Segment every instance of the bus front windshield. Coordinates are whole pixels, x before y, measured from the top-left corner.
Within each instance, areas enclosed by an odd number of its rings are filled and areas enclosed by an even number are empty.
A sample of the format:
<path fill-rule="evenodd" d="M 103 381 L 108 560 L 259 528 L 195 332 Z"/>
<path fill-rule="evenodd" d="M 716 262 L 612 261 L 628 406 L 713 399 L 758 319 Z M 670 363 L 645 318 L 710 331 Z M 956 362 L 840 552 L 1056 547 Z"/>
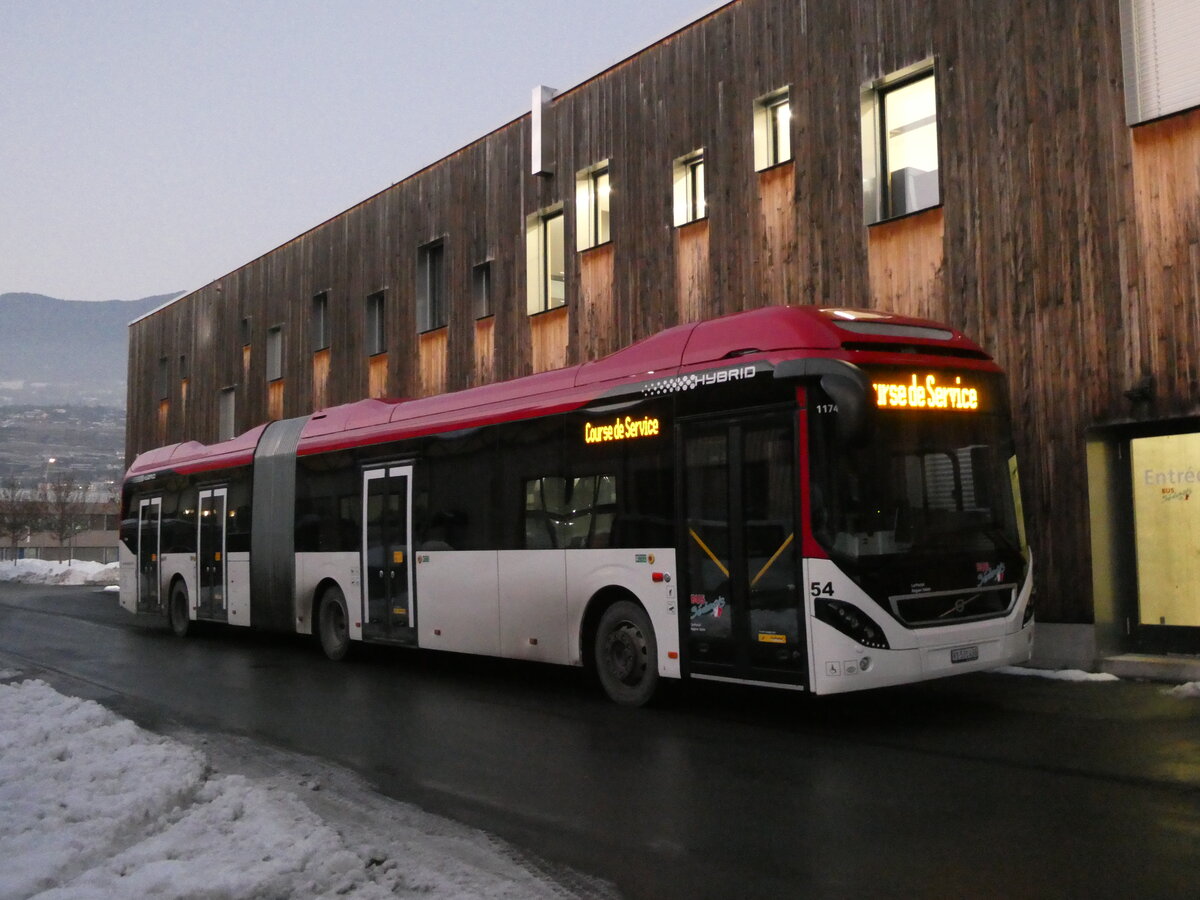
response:
<path fill-rule="evenodd" d="M 833 557 L 872 566 L 906 555 L 976 554 L 980 558 L 1015 555 L 1021 552 L 1014 497 L 1015 465 L 1006 406 L 999 398 L 989 410 L 966 414 L 956 411 L 872 410 L 872 426 L 866 438 L 848 443 L 838 442 L 832 416 L 812 418 L 812 524 L 815 537 Z M 994 388 L 1003 390 L 996 375 Z"/>

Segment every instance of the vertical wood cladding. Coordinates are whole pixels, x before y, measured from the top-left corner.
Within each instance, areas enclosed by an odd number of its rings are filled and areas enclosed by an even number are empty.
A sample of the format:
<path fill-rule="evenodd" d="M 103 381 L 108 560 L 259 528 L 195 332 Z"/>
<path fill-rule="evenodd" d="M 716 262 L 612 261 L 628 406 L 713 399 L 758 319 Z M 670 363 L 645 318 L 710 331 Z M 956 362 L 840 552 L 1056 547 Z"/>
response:
<path fill-rule="evenodd" d="M 379 353 L 368 358 L 368 368 L 367 391 L 365 396 L 377 399 L 389 396 L 389 353 Z"/>
<path fill-rule="evenodd" d="M 284 418 L 285 382 L 281 378 L 280 380 L 273 381 L 268 384 L 267 407 L 267 419 L 272 420 L 278 420 Z"/>
<path fill-rule="evenodd" d="M 192 360 L 186 418 L 177 402 L 167 411 L 166 440 L 216 440 L 219 390 L 235 386 L 238 431 L 269 416 L 264 365 L 267 328 L 284 326 L 284 417 L 374 394 L 412 397 L 437 384 L 416 332 L 417 248 L 433 240 L 444 241 L 448 326 L 444 333 L 444 388 L 454 389 L 590 358 L 679 322 L 772 303 L 887 307 L 947 321 L 976 338 L 1010 373 L 1031 542 L 1036 548 L 1042 617 L 1060 621 L 1090 620 L 1088 517 L 1083 432 L 1092 423 L 1199 412 L 1197 300 L 1200 235 L 1199 113 L 1131 129 L 1125 123 L 1117 0 L 963 0 L 950 10 L 933 0 L 862 0 L 834 3 L 740 0 L 555 98 L 547 112 L 549 176 L 529 175 L 529 116 L 510 123 L 137 324 L 131 329 L 128 458 L 159 443 L 154 378 L 160 356 Z M 863 226 L 860 92 L 864 84 L 930 58 L 936 74 L 942 207 L 895 222 Z M 525 217 L 558 203 L 564 206 L 567 307 L 534 317 L 526 315 Z M 602 160 L 610 160 L 613 240 L 602 249 L 575 253 L 575 173 Z M 793 160 L 762 173 L 754 171 L 754 99 L 786 86 L 791 99 Z M 704 148 L 708 218 L 677 230 L 672 223 L 672 160 Z M 327 290 L 331 342 L 325 371 L 314 365 L 308 338 L 313 295 Z M 386 358 L 369 365 L 365 343 L 365 298 L 385 291 Z M 471 267 L 490 259 L 494 318 L 481 328 L 472 309 Z M 1123 392 L 1147 375 L 1156 379 L 1151 412 L 1132 408 Z M 250 347 L 243 360 L 239 328 L 250 318 Z"/>
<path fill-rule="evenodd" d="M 494 343 L 495 321 L 493 316 L 476 321 L 474 329 L 474 348 L 475 356 L 473 385 L 480 385 L 493 382 L 494 362 L 493 358 L 494 350 Z"/>
<path fill-rule="evenodd" d="M 707 219 L 680 226 L 675 233 L 676 284 L 677 298 L 677 320 L 681 323 L 700 321 L 710 316 L 709 303 L 711 277 L 709 271 L 709 225 Z"/>
<path fill-rule="evenodd" d="M 445 328 L 419 335 L 419 356 L 420 374 L 418 396 L 428 396 L 442 393 L 446 390 L 447 380 L 448 332 Z"/>
<path fill-rule="evenodd" d="M 328 348 L 314 353 L 312 360 L 312 381 L 311 388 L 312 394 L 311 409 L 316 410 L 329 406 L 329 379 L 331 352 Z"/>
<path fill-rule="evenodd" d="M 1159 413 L 1183 414 L 1194 408 L 1185 400 L 1200 397 L 1200 269 L 1200 109 L 1139 127 L 1133 133 L 1133 179 L 1137 217 L 1138 248 L 1141 255 L 1138 308 L 1132 318 L 1143 324 L 1131 355 L 1141 363 L 1133 372 L 1153 377 L 1156 404 L 1168 406 Z"/>
<path fill-rule="evenodd" d="M 869 233 L 869 265 L 872 306 L 879 309 L 902 310 L 910 314 L 936 320 L 944 318 L 947 307 L 942 273 L 944 245 L 944 217 L 942 208 L 935 208 L 890 222 L 881 223 L 872 227 Z"/>
<path fill-rule="evenodd" d="M 579 302 L 577 314 L 573 317 L 578 331 L 582 357 L 596 359 L 620 349 L 614 338 L 618 331 L 615 309 L 613 284 L 615 253 L 612 245 L 608 244 L 590 250 L 580 256 Z"/>
<path fill-rule="evenodd" d="M 570 318 L 567 307 L 560 307 L 529 318 L 529 330 L 531 345 L 531 372 L 541 372 L 563 367 L 568 362 L 568 345 Z"/>

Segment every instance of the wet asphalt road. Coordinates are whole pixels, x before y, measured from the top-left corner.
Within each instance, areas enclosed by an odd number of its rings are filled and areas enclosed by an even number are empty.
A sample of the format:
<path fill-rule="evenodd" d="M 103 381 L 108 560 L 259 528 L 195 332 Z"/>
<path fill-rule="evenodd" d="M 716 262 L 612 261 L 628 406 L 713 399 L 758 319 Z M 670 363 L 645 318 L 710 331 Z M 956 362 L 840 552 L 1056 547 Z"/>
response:
<path fill-rule="evenodd" d="M 1200 892 L 1200 702 L 1168 696 L 1161 685 L 1125 682 L 1076 684 L 1000 675 L 977 675 L 841 698 L 815 698 L 767 691 L 699 686 L 674 691 L 658 708 L 632 711 L 613 707 L 576 670 L 368 647 L 342 665 L 326 662 L 313 642 L 212 628 L 178 641 L 160 624 L 120 611 L 114 594 L 87 589 L 0 585 L 0 656 L 42 672 L 61 690 L 96 699 L 151 729 L 194 728 L 236 733 L 353 768 L 387 794 L 493 833 L 542 858 L 612 881 L 627 897 L 1196 897 Z"/>

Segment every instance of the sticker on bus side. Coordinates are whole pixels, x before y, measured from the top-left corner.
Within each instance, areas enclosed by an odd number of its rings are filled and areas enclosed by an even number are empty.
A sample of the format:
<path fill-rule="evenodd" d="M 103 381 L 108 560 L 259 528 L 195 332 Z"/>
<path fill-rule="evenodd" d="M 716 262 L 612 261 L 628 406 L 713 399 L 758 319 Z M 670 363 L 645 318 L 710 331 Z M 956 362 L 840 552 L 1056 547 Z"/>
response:
<path fill-rule="evenodd" d="M 701 386 L 709 386 L 723 384 L 730 382 L 753 379 L 758 371 L 758 364 L 715 370 L 709 370 L 680 375 L 653 382 L 643 389 L 644 395 L 651 396 L 689 391 Z"/>

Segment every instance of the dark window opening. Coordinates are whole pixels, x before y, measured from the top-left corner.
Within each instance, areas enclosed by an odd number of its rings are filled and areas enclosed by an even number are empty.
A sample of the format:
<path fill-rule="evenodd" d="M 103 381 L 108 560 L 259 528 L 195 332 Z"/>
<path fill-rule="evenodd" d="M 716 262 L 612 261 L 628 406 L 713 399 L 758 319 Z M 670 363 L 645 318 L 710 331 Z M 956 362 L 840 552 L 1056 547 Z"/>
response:
<path fill-rule="evenodd" d="M 312 302 L 311 334 L 312 338 L 312 351 L 317 352 L 328 348 L 330 343 L 327 314 L 328 314 L 328 292 L 323 292 L 314 296 Z"/>
<path fill-rule="evenodd" d="M 384 292 L 377 292 L 367 297 L 366 304 L 366 350 L 368 355 L 373 356 L 385 352 L 387 348 L 384 327 Z"/>
<path fill-rule="evenodd" d="M 418 249 L 418 330 L 424 332 L 444 327 L 447 323 L 444 252 L 444 243 L 439 240 Z"/>
<path fill-rule="evenodd" d="M 491 275 L 491 261 L 486 261 L 475 266 L 472 272 L 472 283 L 474 314 L 477 319 L 485 318 L 493 315 Z"/>

